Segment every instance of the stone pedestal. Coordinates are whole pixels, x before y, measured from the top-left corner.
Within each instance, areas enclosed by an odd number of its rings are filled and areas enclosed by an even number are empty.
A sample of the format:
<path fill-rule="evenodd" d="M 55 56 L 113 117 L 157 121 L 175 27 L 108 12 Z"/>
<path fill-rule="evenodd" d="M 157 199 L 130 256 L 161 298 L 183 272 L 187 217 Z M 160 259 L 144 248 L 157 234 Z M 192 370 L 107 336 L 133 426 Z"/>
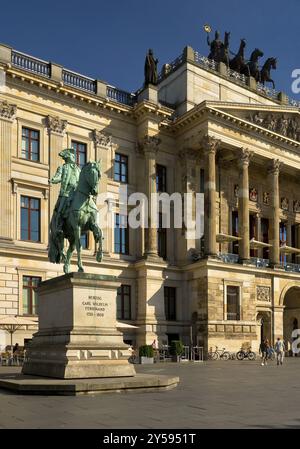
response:
<path fill-rule="evenodd" d="M 71 273 L 41 283 L 38 289 L 38 300 L 39 330 L 34 336 L 27 353 L 27 359 L 23 366 L 22 374 L 26 374 L 64 379 L 89 378 L 126 377 L 135 375 L 134 366 L 128 362 L 129 355 L 128 346 L 124 344 L 122 333 L 116 329 L 116 303 L 117 289 L 120 284 L 115 276 L 106 276 L 83 273 Z"/>

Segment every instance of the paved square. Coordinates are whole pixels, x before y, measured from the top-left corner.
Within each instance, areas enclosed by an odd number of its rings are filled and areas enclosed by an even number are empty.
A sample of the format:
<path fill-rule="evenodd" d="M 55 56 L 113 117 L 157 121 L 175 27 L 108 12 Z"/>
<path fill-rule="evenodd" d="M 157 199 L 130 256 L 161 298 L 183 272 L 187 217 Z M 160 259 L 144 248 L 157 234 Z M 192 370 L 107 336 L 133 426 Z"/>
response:
<path fill-rule="evenodd" d="M 249 362 L 227 361 L 207 362 L 195 364 L 186 362 L 178 364 L 162 363 L 149 366 L 136 365 L 138 372 L 179 375 L 182 382 L 177 388 L 166 392 L 110 394 L 71 397 L 35 396 L 22 396 L 0 390 L 0 428 L 142 428 L 146 429 L 159 428 L 275 428 L 279 427 L 290 428 L 300 428 L 300 358 L 288 358 L 282 367 L 272 362 L 267 366 L 261 366 L 259 361 Z M 19 371 L 14 367 L 0 367 L 0 374 Z"/>

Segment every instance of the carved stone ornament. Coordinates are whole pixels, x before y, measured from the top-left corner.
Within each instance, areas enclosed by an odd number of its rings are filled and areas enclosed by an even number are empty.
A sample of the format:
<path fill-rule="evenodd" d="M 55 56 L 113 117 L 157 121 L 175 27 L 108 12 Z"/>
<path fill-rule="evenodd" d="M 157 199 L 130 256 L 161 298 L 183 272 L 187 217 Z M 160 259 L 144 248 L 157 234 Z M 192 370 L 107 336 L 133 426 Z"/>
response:
<path fill-rule="evenodd" d="M 270 194 L 267 192 L 263 192 L 263 203 L 266 205 L 270 205 Z"/>
<path fill-rule="evenodd" d="M 250 189 L 249 190 L 249 200 L 253 202 L 257 202 L 258 198 L 258 193 L 256 189 L 257 188 L 252 188 Z"/>
<path fill-rule="evenodd" d="M 154 136 L 145 135 L 143 139 L 140 143 L 140 145 L 143 149 L 144 153 L 149 152 L 157 153 L 159 146 L 159 145 L 161 141 L 158 137 Z"/>
<path fill-rule="evenodd" d="M 293 211 L 297 213 L 299 213 L 300 211 L 300 201 L 298 200 L 294 200 L 293 205 Z"/>
<path fill-rule="evenodd" d="M 17 111 L 17 106 L 12 104 L 9 104 L 5 99 L 4 101 L 0 101 L 0 118 L 4 118 L 12 121 L 13 120 L 15 119 Z"/>
<path fill-rule="evenodd" d="M 221 141 L 207 134 L 205 134 L 200 141 L 200 144 L 203 149 L 205 153 L 216 153 L 216 152 L 219 147 Z"/>
<path fill-rule="evenodd" d="M 48 129 L 50 132 L 54 132 L 58 134 L 63 135 L 66 129 L 68 122 L 65 120 L 60 119 L 57 115 L 56 117 L 49 116 L 48 115 L 46 120 Z"/>
<path fill-rule="evenodd" d="M 299 141 L 300 139 L 300 122 L 295 116 L 289 117 L 283 114 L 278 114 L 268 113 L 263 115 L 261 112 L 256 111 L 256 112 L 248 117 L 248 120 L 273 132 L 275 132 L 291 139 Z"/>
<path fill-rule="evenodd" d="M 257 286 L 257 300 L 259 301 L 263 301 L 267 302 L 271 301 L 271 292 L 270 287 L 266 286 Z"/>
<path fill-rule="evenodd" d="M 103 147 L 107 147 L 110 145 L 111 145 L 112 140 L 112 136 L 95 129 L 94 131 L 93 129 L 93 138 L 95 145 L 98 145 Z"/>
<path fill-rule="evenodd" d="M 284 210 L 288 211 L 289 207 L 289 201 L 286 197 L 282 197 L 281 200 L 281 209 Z"/>
<path fill-rule="evenodd" d="M 280 170 L 282 166 L 282 162 L 277 159 L 273 159 L 270 164 L 269 169 L 269 173 L 272 173 L 276 175 L 279 175 Z"/>

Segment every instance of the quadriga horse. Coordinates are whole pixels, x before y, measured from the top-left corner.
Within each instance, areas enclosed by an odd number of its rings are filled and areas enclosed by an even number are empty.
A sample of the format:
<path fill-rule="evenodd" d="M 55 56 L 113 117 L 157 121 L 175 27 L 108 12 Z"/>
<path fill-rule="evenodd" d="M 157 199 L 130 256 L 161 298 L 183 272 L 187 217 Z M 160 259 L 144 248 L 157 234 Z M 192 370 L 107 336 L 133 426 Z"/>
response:
<path fill-rule="evenodd" d="M 97 214 L 97 207 L 92 197 L 97 195 L 99 181 L 101 177 L 101 169 L 100 162 L 95 162 L 89 161 L 81 170 L 77 187 L 74 193 L 66 216 L 63 222 L 63 235 L 50 233 L 50 241 L 49 252 L 56 263 L 64 262 L 64 272 L 67 273 L 70 271 L 70 260 L 75 247 L 77 252 L 77 263 L 79 272 L 84 272 L 81 259 L 81 243 L 80 239 L 82 234 L 87 231 L 92 231 L 98 247 L 96 255 L 96 260 L 101 263 L 102 257 L 102 232 L 96 222 Z M 64 238 L 68 239 L 69 245 L 66 255 L 63 251 Z"/>

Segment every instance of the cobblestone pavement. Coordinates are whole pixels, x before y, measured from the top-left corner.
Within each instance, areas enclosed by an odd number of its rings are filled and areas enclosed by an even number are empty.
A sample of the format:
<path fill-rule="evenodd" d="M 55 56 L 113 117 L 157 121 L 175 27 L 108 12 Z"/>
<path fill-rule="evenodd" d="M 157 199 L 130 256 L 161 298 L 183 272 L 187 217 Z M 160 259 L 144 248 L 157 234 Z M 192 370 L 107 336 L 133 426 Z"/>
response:
<path fill-rule="evenodd" d="M 0 428 L 121 428 L 166 429 L 186 428 L 300 428 L 300 357 L 286 359 L 284 365 L 278 367 L 273 361 L 267 366 L 260 366 L 259 361 L 223 361 L 196 363 L 185 362 L 178 364 L 166 363 L 144 366 L 136 365 L 138 372 L 179 375 L 181 380 L 180 385 L 171 391 L 146 393 L 129 393 L 79 396 L 75 397 L 31 396 L 16 395 L 0 389 Z M 14 367 L 0 367 L 0 374 L 19 371 Z"/>

